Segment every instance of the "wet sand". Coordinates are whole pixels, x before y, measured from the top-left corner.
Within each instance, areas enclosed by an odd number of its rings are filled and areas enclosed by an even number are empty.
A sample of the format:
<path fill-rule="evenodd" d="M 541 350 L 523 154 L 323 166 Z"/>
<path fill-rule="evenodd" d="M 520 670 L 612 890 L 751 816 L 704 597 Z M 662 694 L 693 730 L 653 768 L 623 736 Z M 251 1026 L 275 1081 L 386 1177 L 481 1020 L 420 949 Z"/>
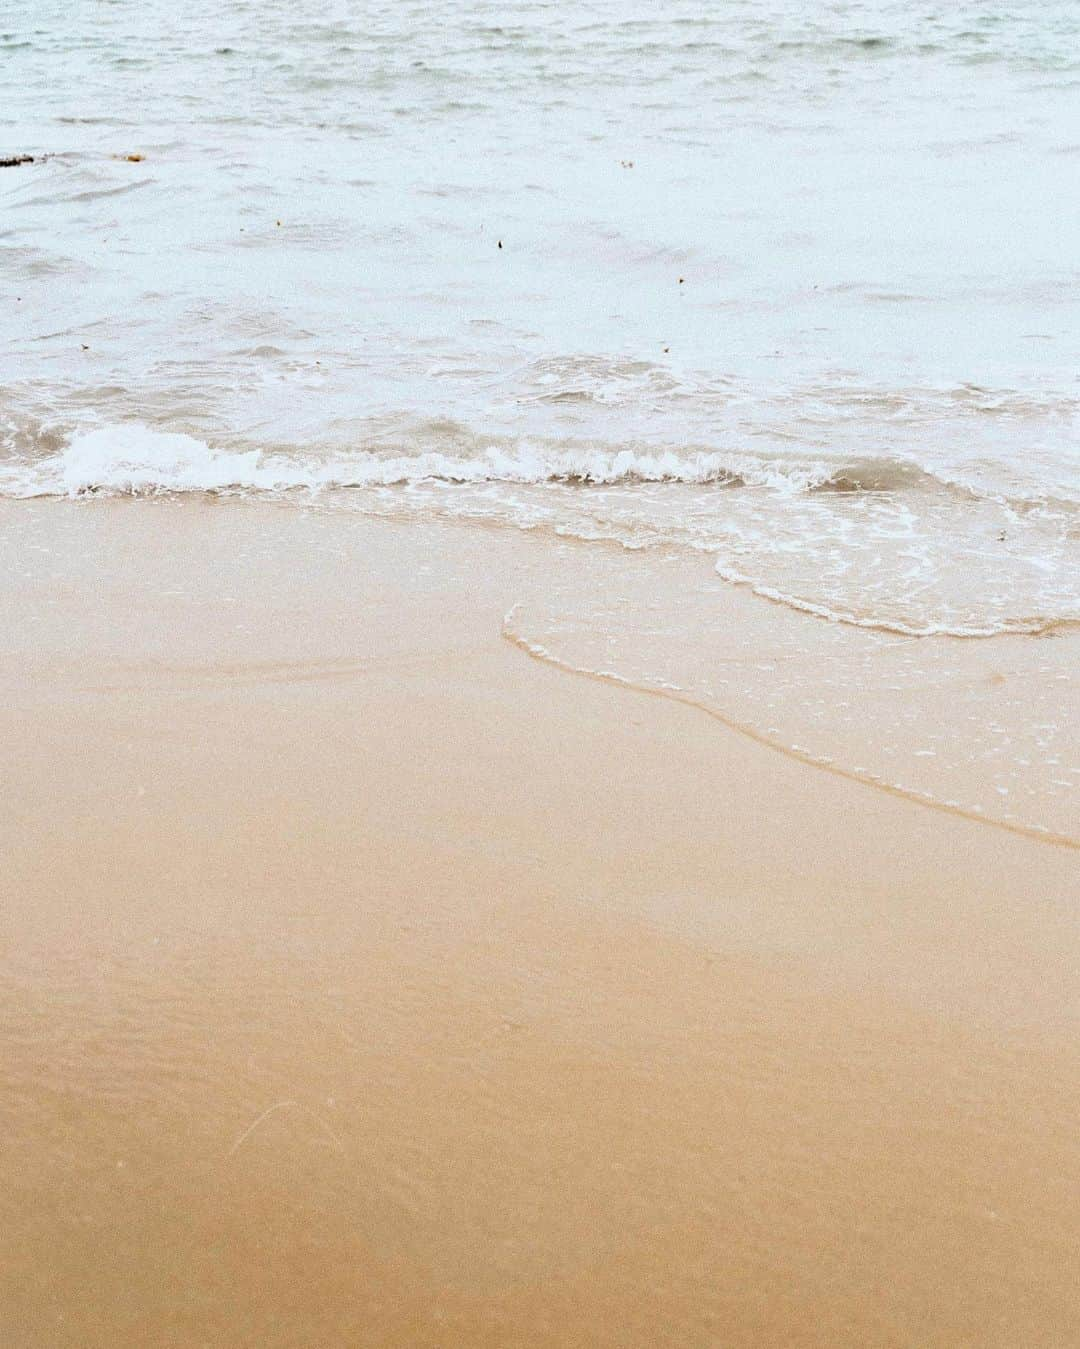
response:
<path fill-rule="evenodd" d="M 462 526 L 411 526 L 265 503 L 123 500 L 2 506 L 0 717 L 5 753 L 0 812 L 4 1076 L 0 1097 L 0 1340 L 7 1346 L 957 1346 L 1063 1346 L 1080 1341 L 1080 928 L 1077 854 L 926 808 L 789 760 L 680 705 L 570 676 L 530 660 L 499 636 L 504 612 L 572 560 L 541 539 Z"/>

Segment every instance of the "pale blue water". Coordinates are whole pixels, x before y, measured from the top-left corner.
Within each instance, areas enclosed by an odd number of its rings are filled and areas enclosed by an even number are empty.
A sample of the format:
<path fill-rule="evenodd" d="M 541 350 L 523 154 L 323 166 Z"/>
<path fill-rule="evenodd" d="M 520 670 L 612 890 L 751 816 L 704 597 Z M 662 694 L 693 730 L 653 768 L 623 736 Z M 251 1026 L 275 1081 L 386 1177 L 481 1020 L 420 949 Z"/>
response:
<path fill-rule="evenodd" d="M 1080 620 L 1080 247 L 1080 8 L 1058 0 L 1001 5 L 865 3 L 585 4 L 245 3 L 9 0 L 0 19 L 0 154 L 33 153 L 37 163 L 0 171 L 2 491 L 12 496 L 134 490 L 274 492 L 377 511 L 446 512 L 714 560 L 719 577 L 819 617 L 908 635 L 1060 632 Z"/>
<path fill-rule="evenodd" d="M 221 449 L 269 448 L 302 459 L 296 480 L 368 480 L 371 454 L 475 461 L 491 448 L 558 476 L 582 446 L 598 452 L 601 477 L 620 452 L 714 453 L 751 481 L 813 483 L 846 472 L 856 485 L 892 484 L 896 463 L 924 468 L 933 480 L 902 474 L 917 516 L 937 479 L 1051 513 L 1023 547 L 1074 567 L 1060 504 L 1080 500 L 1077 423 L 1080 262 L 1074 219 L 1080 192 L 1080 12 L 1070 3 L 917 7 L 890 3 L 667 5 L 662 15 L 623 4 L 295 4 L 17 3 L 3 13 L 0 150 L 47 157 L 3 174 L 3 373 L 10 448 L 37 459 L 80 430 L 130 421 L 196 436 Z M 696 541 L 723 547 L 725 512 L 734 512 L 741 547 L 780 508 L 779 532 L 825 538 L 840 525 L 788 501 L 736 505 L 730 494 L 657 507 L 643 490 L 641 525 L 647 531 L 693 515 Z M 979 607 L 970 595 L 923 609 L 899 597 L 908 625 L 1022 626 L 1080 613 L 1075 585 L 1037 587 L 1018 561 L 1014 602 Z M 767 544 L 739 570 L 802 593 Z M 937 493 L 923 535 L 965 526 L 965 504 Z M 815 599 L 846 613 L 855 598 L 825 589 Z M 990 512 L 991 535 L 1014 523 Z"/>

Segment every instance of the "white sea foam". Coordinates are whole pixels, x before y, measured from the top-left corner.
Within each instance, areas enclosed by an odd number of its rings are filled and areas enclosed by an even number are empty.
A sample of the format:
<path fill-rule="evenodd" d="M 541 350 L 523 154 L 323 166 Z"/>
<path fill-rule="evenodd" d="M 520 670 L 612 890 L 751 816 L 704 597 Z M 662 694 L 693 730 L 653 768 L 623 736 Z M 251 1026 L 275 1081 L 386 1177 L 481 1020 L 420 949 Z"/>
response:
<path fill-rule="evenodd" d="M 533 485 L 548 483 L 599 487 L 643 483 L 766 488 L 782 496 L 827 490 L 839 493 L 886 493 L 936 482 L 942 488 L 956 486 L 969 496 L 981 495 L 973 480 L 902 455 L 869 457 L 761 454 L 745 450 L 622 448 L 553 441 L 535 437 L 479 436 L 455 425 L 453 439 L 463 450 L 456 454 L 423 448 L 433 438 L 429 430 L 410 452 L 389 453 L 380 443 L 330 451 L 303 447 L 292 453 L 213 446 L 197 437 L 133 422 L 95 426 L 72 434 L 57 452 L 38 454 L 23 446 L 0 461 L 0 497 L 67 496 L 89 493 L 218 492 L 228 490 L 278 491 L 302 488 L 397 486 L 437 481 L 453 484 L 499 483 Z"/>
<path fill-rule="evenodd" d="M 63 454 L 38 466 L 37 484 L 39 488 L 58 488 L 67 496 L 95 490 L 133 493 L 161 491 L 194 492 L 216 491 L 233 486 L 274 486 L 272 472 L 268 474 L 258 450 L 235 453 L 215 451 L 204 442 L 185 434 L 156 431 L 137 425 L 119 425 L 96 429 L 74 436 Z"/>
<path fill-rule="evenodd" d="M 690 485 L 756 485 L 782 492 L 800 492 L 829 484 L 839 475 L 845 486 L 857 479 L 860 468 L 812 461 L 770 461 L 737 454 L 560 447 L 525 441 L 511 447 L 477 440 L 472 455 L 460 456 L 429 451 L 398 455 L 359 450 L 349 453 L 284 455 L 259 450 L 216 449 L 191 435 L 159 430 L 141 424 L 123 423 L 75 433 L 61 452 L 40 458 L 20 457 L 0 466 L 0 494 L 15 497 L 70 496 L 88 493 L 220 492 L 230 490 L 274 491 L 375 486 L 401 486 L 426 482 L 457 484 L 499 483 L 533 485 L 548 483 L 595 486 L 641 483 L 678 483 Z M 875 486 L 887 466 L 870 468 L 869 478 Z M 897 477 L 909 471 L 903 464 L 891 465 Z"/>

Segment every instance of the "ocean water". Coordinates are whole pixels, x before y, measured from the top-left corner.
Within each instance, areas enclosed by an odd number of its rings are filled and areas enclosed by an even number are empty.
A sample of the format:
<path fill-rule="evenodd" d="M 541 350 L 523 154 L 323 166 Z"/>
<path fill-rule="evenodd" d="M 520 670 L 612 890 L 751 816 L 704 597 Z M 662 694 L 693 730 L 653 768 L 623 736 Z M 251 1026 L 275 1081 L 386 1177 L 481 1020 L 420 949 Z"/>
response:
<path fill-rule="evenodd" d="M 715 677 L 738 638 L 713 615 L 732 588 L 802 617 L 806 651 L 845 640 L 845 679 L 807 670 L 783 698 L 824 687 L 820 758 L 845 745 L 836 706 L 878 727 L 863 776 L 1066 837 L 1078 834 L 1074 627 L 1080 623 L 1080 264 L 1074 209 L 1080 197 L 1080 10 L 1064 0 L 952 4 L 741 2 L 646 7 L 622 3 L 336 3 L 11 0 L 0 19 L 0 155 L 33 154 L 35 162 L 0 170 L 0 245 L 6 298 L 0 313 L 0 493 L 12 497 L 231 491 L 335 508 L 504 522 L 579 545 L 618 544 L 627 569 L 591 608 L 580 593 L 542 621 L 574 651 L 599 631 L 627 678 L 675 685 L 765 731 L 777 716 Z M 996 690 L 996 657 L 1007 651 L 1009 710 L 990 691 L 964 697 L 962 727 L 929 746 L 911 740 L 948 681 Z M 904 715 L 847 696 L 880 684 L 900 642 Z M 654 599 L 672 557 L 705 582 L 692 601 L 673 590 L 659 626 Z M 990 731 L 1038 704 L 1041 741 L 1021 751 Z M 802 743 L 786 721 L 777 743 Z M 963 791 L 946 780 L 964 763 Z"/>

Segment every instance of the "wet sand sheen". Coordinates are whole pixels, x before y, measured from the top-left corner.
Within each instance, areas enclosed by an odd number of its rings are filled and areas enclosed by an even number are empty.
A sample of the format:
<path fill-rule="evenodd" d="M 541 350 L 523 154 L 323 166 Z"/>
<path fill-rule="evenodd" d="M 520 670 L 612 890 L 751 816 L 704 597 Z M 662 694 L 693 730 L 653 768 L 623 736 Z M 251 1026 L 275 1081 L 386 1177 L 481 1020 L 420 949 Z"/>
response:
<path fill-rule="evenodd" d="M 1076 855 L 924 809 L 781 758 L 683 707 L 575 678 L 531 662 L 500 639 L 501 615 L 569 560 L 536 540 L 464 528 L 412 527 L 251 503 L 114 501 L 5 510 L 3 732 L 9 756 L 2 802 L 5 1074 L 0 1192 L 3 1342 L 13 1345 L 1069 1344 L 1079 1335 Z"/>

